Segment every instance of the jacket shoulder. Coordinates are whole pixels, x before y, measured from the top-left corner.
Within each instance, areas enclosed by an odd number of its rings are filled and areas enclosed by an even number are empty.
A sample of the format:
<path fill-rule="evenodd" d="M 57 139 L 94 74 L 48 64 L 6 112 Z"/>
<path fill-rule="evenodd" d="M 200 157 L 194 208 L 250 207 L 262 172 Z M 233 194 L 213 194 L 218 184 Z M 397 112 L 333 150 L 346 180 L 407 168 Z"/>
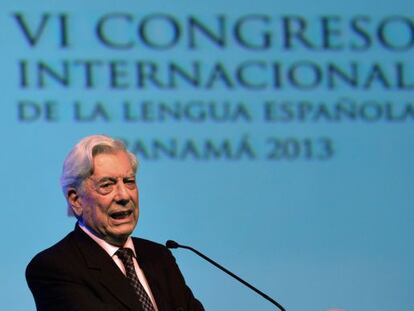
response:
<path fill-rule="evenodd" d="M 40 252 L 33 257 L 29 263 L 26 269 L 26 276 L 30 275 L 32 271 L 40 270 L 44 267 L 49 269 L 59 263 L 64 263 L 70 261 L 70 257 L 74 255 L 74 252 L 70 250 L 74 247 L 72 240 L 73 240 L 73 232 L 71 232 L 61 240 L 55 244 L 48 248 Z"/>
<path fill-rule="evenodd" d="M 136 251 L 138 256 L 141 257 L 152 258 L 152 260 L 159 258 L 172 257 L 171 252 L 163 245 L 153 241 L 141 238 L 139 238 L 133 237 L 132 239 L 134 244 L 135 250 Z"/>
<path fill-rule="evenodd" d="M 168 249 L 163 245 L 159 243 L 149 240 L 141 238 L 133 237 L 132 238 L 133 242 L 135 246 L 143 247 L 155 250 L 156 251 L 164 251 Z"/>

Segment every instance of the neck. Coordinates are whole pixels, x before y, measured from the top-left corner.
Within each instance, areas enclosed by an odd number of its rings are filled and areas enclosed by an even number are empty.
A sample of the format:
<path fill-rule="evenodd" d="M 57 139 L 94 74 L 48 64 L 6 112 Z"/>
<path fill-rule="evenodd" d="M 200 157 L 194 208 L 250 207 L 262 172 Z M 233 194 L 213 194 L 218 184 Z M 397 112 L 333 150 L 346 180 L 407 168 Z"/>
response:
<path fill-rule="evenodd" d="M 124 236 L 125 235 L 117 236 L 113 236 L 105 235 L 101 234 L 81 221 L 80 219 L 78 222 L 80 226 L 87 230 L 89 232 L 94 236 L 114 246 L 120 247 L 124 246 L 129 236 L 128 235 Z"/>

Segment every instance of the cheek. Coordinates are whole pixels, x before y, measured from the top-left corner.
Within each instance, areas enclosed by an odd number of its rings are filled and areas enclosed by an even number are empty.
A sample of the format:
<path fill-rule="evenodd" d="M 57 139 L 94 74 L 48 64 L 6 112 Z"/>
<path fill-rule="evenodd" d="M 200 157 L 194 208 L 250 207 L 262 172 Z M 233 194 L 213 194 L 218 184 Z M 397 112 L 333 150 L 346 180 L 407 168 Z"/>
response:
<path fill-rule="evenodd" d="M 135 204 L 136 202 L 137 206 L 139 202 L 139 194 L 138 190 L 136 190 L 131 193 L 131 197 Z"/>
<path fill-rule="evenodd" d="M 95 216 L 92 209 L 88 206 L 87 206 L 83 208 L 82 215 L 83 222 L 90 225 L 94 223 L 95 223 Z"/>
<path fill-rule="evenodd" d="M 84 203 L 86 203 L 83 213 L 84 211 L 84 218 L 86 218 L 92 220 L 96 222 L 97 221 L 102 220 L 107 217 L 110 203 L 107 203 L 111 201 L 109 200 L 104 200 L 101 198 L 99 199 L 95 198 L 91 198 Z"/>

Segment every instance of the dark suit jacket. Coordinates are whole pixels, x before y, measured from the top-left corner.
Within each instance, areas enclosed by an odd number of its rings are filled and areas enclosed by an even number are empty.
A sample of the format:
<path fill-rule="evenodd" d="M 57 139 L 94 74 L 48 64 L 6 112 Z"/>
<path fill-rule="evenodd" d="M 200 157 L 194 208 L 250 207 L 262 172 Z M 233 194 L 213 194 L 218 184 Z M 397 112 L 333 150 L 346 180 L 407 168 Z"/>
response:
<path fill-rule="evenodd" d="M 29 287 L 33 294 L 38 311 L 132 311 L 143 311 L 136 295 L 126 278 L 108 254 L 94 241 L 76 225 L 76 229 L 59 242 L 50 248 L 43 251 L 34 257 L 27 267 L 26 276 Z M 204 310 L 201 304 L 194 297 L 191 291 L 186 285 L 184 279 L 169 250 L 162 245 L 143 239 L 133 238 L 139 264 L 145 274 L 157 304 L 159 311 L 197 311 Z"/>

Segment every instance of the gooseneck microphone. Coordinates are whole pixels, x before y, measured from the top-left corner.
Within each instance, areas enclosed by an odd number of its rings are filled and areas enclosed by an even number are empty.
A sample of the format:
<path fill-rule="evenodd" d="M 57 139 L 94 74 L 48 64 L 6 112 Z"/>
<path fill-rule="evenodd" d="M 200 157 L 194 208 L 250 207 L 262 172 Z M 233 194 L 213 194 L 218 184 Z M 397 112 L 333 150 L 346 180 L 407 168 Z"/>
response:
<path fill-rule="evenodd" d="M 283 306 L 273 299 L 261 291 L 250 284 L 233 273 L 216 262 L 195 249 L 189 246 L 181 245 L 174 241 L 170 240 L 169 239 L 166 243 L 166 247 L 171 249 L 182 248 L 190 250 L 196 254 L 209 262 L 218 268 L 234 278 L 267 300 L 276 306 L 282 311 L 286 311 L 286 310 Z"/>

